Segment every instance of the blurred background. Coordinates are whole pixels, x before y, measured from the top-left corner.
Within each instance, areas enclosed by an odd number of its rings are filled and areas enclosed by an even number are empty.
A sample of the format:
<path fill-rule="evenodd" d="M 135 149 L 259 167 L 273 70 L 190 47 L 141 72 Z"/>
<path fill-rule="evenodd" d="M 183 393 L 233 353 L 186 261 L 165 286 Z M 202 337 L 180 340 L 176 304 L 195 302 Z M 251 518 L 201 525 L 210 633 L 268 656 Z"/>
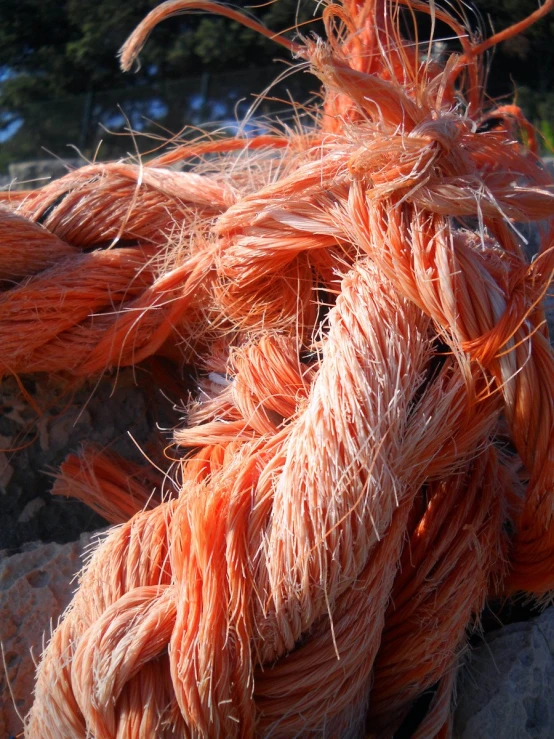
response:
<path fill-rule="evenodd" d="M 10 187 L 28 181 L 40 186 L 48 176 L 58 174 L 89 159 L 106 160 L 140 152 L 146 155 L 171 137 L 192 138 L 209 120 L 211 127 L 233 133 L 254 102 L 258 108 L 245 130 L 248 134 L 263 125 L 263 118 L 277 114 L 282 121 L 293 120 L 296 114 L 289 100 L 307 104 L 317 98 L 319 80 L 303 70 L 290 74 L 290 57 L 283 48 L 230 20 L 202 14 L 191 14 L 169 19 L 156 28 L 142 52 L 139 71 L 125 74 L 119 70 L 117 53 L 123 42 L 149 10 L 160 3 L 152 0 L 0 0 L 0 187 Z M 510 103 L 514 98 L 542 134 L 543 153 L 548 156 L 554 148 L 554 14 L 522 35 L 499 46 L 489 60 L 488 93 L 497 100 Z M 248 10 L 274 31 L 282 31 L 302 22 L 302 33 L 320 32 L 318 5 L 312 0 L 282 0 L 257 6 L 238 0 L 233 4 Z M 487 36 L 536 10 L 538 0 L 475 0 L 476 11 L 459 4 L 474 29 Z M 263 97 L 259 97 L 279 75 L 286 77 Z M 446 29 L 437 28 L 438 35 L 448 36 Z"/>

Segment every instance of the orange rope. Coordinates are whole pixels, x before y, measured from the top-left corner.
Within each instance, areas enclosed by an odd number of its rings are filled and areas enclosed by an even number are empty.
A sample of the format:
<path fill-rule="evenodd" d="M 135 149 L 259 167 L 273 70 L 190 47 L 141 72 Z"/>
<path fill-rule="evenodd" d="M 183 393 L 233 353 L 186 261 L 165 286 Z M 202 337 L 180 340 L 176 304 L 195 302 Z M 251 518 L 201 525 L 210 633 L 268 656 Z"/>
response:
<path fill-rule="evenodd" d="M 512 121 L 531 134 L 519 108 L 484 109 L 481 56 L 486 49 L 526 27 L 550 10 L 551 0 L 527 20 L 477 45 L 458 19 L 420 0 L 346 0 L 323 10 L 328 40 L 283 41 L 325 84 L 316 131 L 204 140 L 177 147 L 144 166 L 122 163 L 87 166 L 36 192 L 5 202 L 0 213 L 6 236 L 0 239 L 0 328 L 4 372 L 58 371 L 77 378 L 163 356 L 195 366 L 197 383 L 182 427 L 175 430 L 170 477 L 181 492 L 171 498 L 156 474 L 92 449 L 66 460 L 53 492 L 81 498 L 118 525 L 98 547 L 84 571 L 74 600 L 42 656 L 26 737 L 46 739 L 138 737 L 392 737 L 423 693 L 435 689 L 429 709 L 412 736 L 449 738 L 456 668 L 488 597 L 524 591 L 540 599 L 554 589 L 554 354 L 544 326 L 544 298 L 554 274 L 554 182 L 536 155 L 519 142 Z M 463 53 L 441 63 L 423 57 L 429 46 L 404 42 L 399 29 L 402 9 L 430 14 L 448 24 L 459 37 Z M 123 65 L 129 67 L 157 22 L 177 12 L 200 9 L 217 12 L 273 37 L 269 30 L 219 3 L 173 0 L 152 11 L 123 48 Z M 531 264 L 516 222 L 546 221 L 538 257 Z M 162 168 L 185 158 L 196 160 L 188 173 Z M 479 128 L 490 117 L 500 125 Z"/>

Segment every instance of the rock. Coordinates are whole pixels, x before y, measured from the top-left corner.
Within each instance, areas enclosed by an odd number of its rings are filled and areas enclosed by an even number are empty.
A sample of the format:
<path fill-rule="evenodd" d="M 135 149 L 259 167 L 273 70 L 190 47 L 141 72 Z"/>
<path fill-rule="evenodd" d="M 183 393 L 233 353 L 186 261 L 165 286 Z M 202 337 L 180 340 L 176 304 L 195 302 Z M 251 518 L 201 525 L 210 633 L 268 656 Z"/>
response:
<path fill-rule="evenodd" d="M 0 451 L 0 493 L 6 494 L 6 489 L 13 475 L 14 469 L 9 463 L 7 455 L 4 452 Z"/>
<path fill-rule="evenodd" d="M 25 545 L 27 550 L 5 558 L 0 551 L 0 641 L 3 647 L 5 667 L 0 663 L 0 738 L 18 734 L 23 726 L 17 712 L 23 717 L 31 706 L 35 671 L 33 660 L 37 661 L 53 627 L 69 603 L 77 584 L 73 577 L 82 567 L 81 557 L 84 549 L 90 542 L 91 535 L 82 535 L 79 541 L 63 545 L 54 543 Z M 10 693 L 10 688 L 16 702 L 14 707 Z"/>
<path fill-rule="evenodd" d="M 458 685 L 458 705 L 455 717 L 454 739 L 551 739 L 554 735 L 554 608 L 551 607 L 538 617 L 527 622 L 515 623 L 488 634 L 483 644 L 473 651 L 469 662 L 462 672 Z"/>
<path fill-rule="evenodd" d="M 45 504 L 44 500 L 40 498 L 36 498 L 28 502 L 19 516 L 17 521 L 20 523 L 26 523 L 30 521 L 33 517 Z"/>

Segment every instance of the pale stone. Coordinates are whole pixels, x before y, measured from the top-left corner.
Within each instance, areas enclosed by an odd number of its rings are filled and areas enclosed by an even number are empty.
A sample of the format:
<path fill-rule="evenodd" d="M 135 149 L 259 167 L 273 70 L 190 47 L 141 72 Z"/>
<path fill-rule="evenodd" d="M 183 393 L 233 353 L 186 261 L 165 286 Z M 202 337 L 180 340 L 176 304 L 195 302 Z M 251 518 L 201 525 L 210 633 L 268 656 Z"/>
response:
<path fill-rule="evenodd" d="M 32 519 L 34 515 L 44 507 L 45 503 L 41 498 L 33 498 L 33 500 L 30 500 L 25 507 L 21 512 L 17 521 L 19 523 L 26 523 Z"/>
<path fill-rule="evenodd" d="M 2 644 L 6 669 L 2 666 L 0 670 L 0 738 L 15 735 L 21 731 L 22 725 L 18 713 L 23 717 L 31 706 L 35 672 L 34 661 L 38 661 L 41 652 L 60 616 L 68 605 L 77 586 L 75 575 L 82 567 L 81 559 L 84 548 L 90 541 L 91 535 L 83 535 L 79 541 L 63 545 L 54 543 L 25 545 L 25 551 L 9 556 L 0 556 L 0 640 Z"/>
<path fill-rule="evenodd" d="M 554 608 L 551 607 L 538 617 L 529 621 L 511 624 L 488 634 L 483 644 L 474 650 L 468 663 L 461 674 L 458 685 L 458 704 L 455 717 L 455 739 L 552 739 L 554 735 Z"/>

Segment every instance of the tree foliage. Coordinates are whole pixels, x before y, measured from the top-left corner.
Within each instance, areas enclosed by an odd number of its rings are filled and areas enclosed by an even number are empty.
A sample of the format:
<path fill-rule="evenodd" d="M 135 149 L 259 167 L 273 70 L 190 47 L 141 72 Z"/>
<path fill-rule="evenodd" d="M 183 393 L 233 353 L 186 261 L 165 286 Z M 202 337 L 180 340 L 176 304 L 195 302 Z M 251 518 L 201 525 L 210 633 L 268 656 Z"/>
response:
<path fill-rule="evenodd" d="M 141 54 L 141 68 L 138 74 L 125 76 L 119 71 L 117 52 L 130 33 L 151 9 L 159 4 L 158 0 L 134 0 L 128 3 L 117 0 L 3 0 L 0 4 L 0 99 L 3 109 L 16 109 L 22 104 L 83 93 L 90 89 L 97 91 L 124 86 L 143 85 L 159 79 L 181 78 L 202 71 L 217 72 L 268 64 L 279 51 L 270 41 L 239 25 L 221 18 L 198 14 L 184 15 L 169 19 L 158 27 Z M 275 4 L 261 9 L 257 14 L 268 26 L 278 28 L 294 23 L 296 0 L 280 0 Z"/>
<path fill-rule="evenodd" d="M 106 111 L 101 110 L 104 98 L 114 109 L 119 101 L 101 95 L 106 91 L 125 88 L 137 90 L 137 110 L 148 114 L 148 103 L 140 104 L 140 89 L 147 91 L 180 80 L 208 73 L 216 74 L 267 66 L 277 57 L 286 58 L 287 53 L 268 40 L 236 23 L 204 14 L 189 14 L 169 19 L 156 28 L 140 56 L 141 66 L 136 74 L 124 74 L 120 71 L 117 52 L 130 33 L 159 0 L 20 0 L 0 0 L 0 172 L 12 160 L 36 157 L 45 144 L 58 154 L 68 142 L 83 146 L 82 120 L 92 114 L 87 108 L 89 96 L 95 95 L 91 126 L 106 120 Z M 279 30 L 294 24 L 297 11 L 297 0 L 280 0 L 276 3 L 250 11 L 270 27 Z M 160 123 L 173 132 L 184 124 L 182 106 L 178 111 L 170 110 Z M 306 0 L 298 16 L 301 21 L 309 19 L 315 5 Z M 168 102 L 170 108 L 178 107 L 178 96 Z M 247 8 L 248 2 L 241 0 L 238 5 Z"/>
<path fill-rule="evenodd" d="M 119 70 L 117 52 L 128 35 L 158 0 L 1 0 L 0 5 L 0 146 L 5 150 L 0 157 L 0 170 L 8 158 L 34 156 L 40 141 L 56 137 L 74 141 L 80 134 L 67 130 L 67 108 L 61 103 L 86 105 L 86 96 L 117 88 L 145 88 L 207 72 L 215 74 L 269 65 L 276 58 L 286 58 L 286 52 L 255 33 L 225 19 L 201 14 L 185 15 L 167 20 L 155 30 L 141 55 L 141 69 L 135 74 L 124 75 Z M 517 85 L 519 97 L 532 118 L 554 122 L 554 13 L 519 37 L 502 44 L 494 53 L 489 78 L 491 95 L 513 97 Z M 271 28 L 279 31 L 312 17 L 316 4 L 310 0 L 279 0 L 273 4 L 252 8 L 246 0 L 235 0 L 235 4 L 247 8 Z M 537 0 L 476 0 L 483 31 L 489 34 L 491 18 L 497 31 L 536 10 Z M 479 27 L 476 15 L 469 15 L 475 30 Z M 304 26 L 302 30 L 308 33 L 311 26 Z"/>

